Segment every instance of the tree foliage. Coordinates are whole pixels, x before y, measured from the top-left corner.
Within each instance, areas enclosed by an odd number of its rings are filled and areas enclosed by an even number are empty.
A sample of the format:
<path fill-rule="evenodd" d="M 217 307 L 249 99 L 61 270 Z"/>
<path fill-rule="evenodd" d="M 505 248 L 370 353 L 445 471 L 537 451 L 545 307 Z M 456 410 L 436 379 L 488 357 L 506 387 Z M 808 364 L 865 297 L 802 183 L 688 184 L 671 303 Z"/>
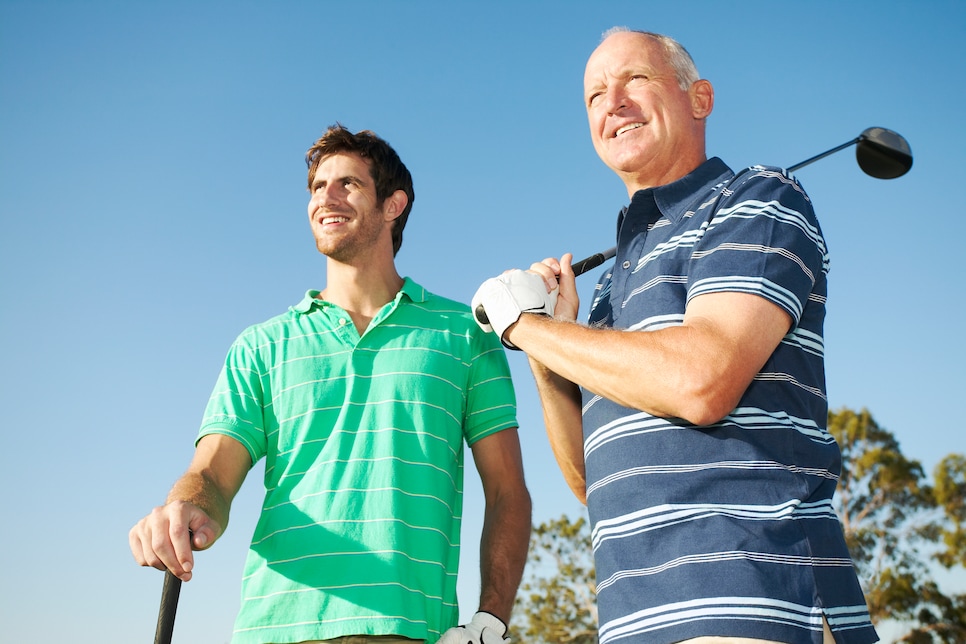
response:
<path fill-rule="evenodd" d="M 516 640 L 533 644 L 597 644 L 597 613 L 590 529 L 584 516 L 574 521 L 565 516 L 533 526 L 527 566 L 514 609 L 513 626 Z"/>
<path fill-rule="evenodd" d="M 873 622 L 889 618 L 910 624 L 910 630 L 900 641 L 922 644 L 966 641 L 966 595 L 945 596 L 933 580 L 929 565 L 931 561 L 947 567 L 962 565 L 966 559 L 966 538 L 962 526 L 966 510 L 966 459 L 953 453 L 944 458 L 935 469 L 932 483 L 928 480 L 920 463 L 903 455 L 894 435 L 878 425 L 866 409 L 859 412 L 843 409 L 829 414 L 828 429 L 839 443 L 842 453 L 842 472 L 834 502 L 842 522 L 848 546 L 863 585 Z"/>

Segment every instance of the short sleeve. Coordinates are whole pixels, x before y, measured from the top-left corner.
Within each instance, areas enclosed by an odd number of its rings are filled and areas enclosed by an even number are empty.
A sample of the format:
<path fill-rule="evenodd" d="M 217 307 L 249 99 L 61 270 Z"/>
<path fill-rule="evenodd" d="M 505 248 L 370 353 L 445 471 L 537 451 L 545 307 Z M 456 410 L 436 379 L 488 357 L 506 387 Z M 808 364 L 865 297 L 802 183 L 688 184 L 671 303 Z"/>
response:
<path fill-rule="evenodd" d="M 688 301 L 703 294 L 717 292 L 743 292 L 759 295 L 782 307 L 798 324 L 810 296 L 820 282 L 824 285 L 828 267 L 827 249 L 810 200 L 798 182 L 779 169 L 754 167 L 739 175 L 724 192 L 714 214 L 693 252 L 688 277 Z"/>
<path fill-rule="evenodd" d="M 263 386 L 265 382 L 256 352 L 249 341 L 250 332 L 239 337 L 230 348 L 206 408 L 197 441 L 206 435 L 216 433 L 233 437 L 244 445 L 255 463 L 266 454 L 266 418 L 263 401 L 267 399 Z"/>
<path fill-rule="evenodd" d="M 472 337 L 472 356 L 467 394 L 467 409 L 464 424 L 464 433 L 467 443 L 472 446 L 477 441 L 496 432 L 518 426 L 516 415 L 516 401 L 507 359 L 503 347 L 494 333 L 485 333 L 474 324 L 470 330 Z"/>

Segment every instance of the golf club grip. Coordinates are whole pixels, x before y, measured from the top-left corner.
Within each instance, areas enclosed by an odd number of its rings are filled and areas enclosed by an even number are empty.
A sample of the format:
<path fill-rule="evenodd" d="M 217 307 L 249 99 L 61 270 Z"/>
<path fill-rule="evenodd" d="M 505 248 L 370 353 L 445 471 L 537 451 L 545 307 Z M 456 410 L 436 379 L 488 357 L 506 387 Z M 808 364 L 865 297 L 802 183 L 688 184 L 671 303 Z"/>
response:
<path fill-rule="evenodd" d="M 616 246 L 586 258 L 572 264 L 575 277 L 580 275 L 602 264 L 602 263 L 615 256 L 616 252 Z M 488 324 L 489 320 L 482 305 L 478 305 L 474 313 L 479 321 L 484 324 Z"/>
<path fill-rule="evenodd" d="M 162 594 L 154 644 L 171 644 L 173 630 L 182 581 L 169 571 L 165 571 Z"/>
<path fill-rule="evenodd" d="M 572 268 L 576 277 L 602 264 L 609 259 L 614 257 L 616 253 L 616 246 L 591 256 L 572 264 Z"/>

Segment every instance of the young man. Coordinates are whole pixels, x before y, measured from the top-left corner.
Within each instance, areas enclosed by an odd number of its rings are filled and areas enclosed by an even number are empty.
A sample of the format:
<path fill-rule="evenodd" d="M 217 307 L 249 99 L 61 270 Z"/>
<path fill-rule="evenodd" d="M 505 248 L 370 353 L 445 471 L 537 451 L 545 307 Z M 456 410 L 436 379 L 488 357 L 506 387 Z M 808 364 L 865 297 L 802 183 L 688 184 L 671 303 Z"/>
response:
<path fill-rule="evenodd" d="M 479 331 L 466 306 L 434 295 L 396 272 L 394 260 L 414 198 L 411 176 L 392 147 L 369 131 L 354 133 L 334 125 L 308 150 L 309 220 L 319 251 L 327 257 L 327 286 L 321 291 L 312 290 L 288 312 L 245 330 L 233 344 L 207 407 L 191 465 L 169 493 L 167 502 L 139 522 L 130 532 L 131 551 L 139 564 L 169 570 L 186 582 L 193 575 L 193 551 L 210 547 L 226 528 L 231 503 L 253 463 L 266 458 L 264 504 L 247 559 L 233 643 L 315 642 L 355 635 L 381 642 L 502 642 L 526 557 L 531 517 L 515 420 L 515 400 L 506 359 L 496 339 Z M 479 611 L 468 625 L 457 627 L 456 579 L 459 555 L 464 440 L 471 446 L 485 494 Z"/>
<path fill-rule="evenodd" d="M 828 255 L 811 203 L 800 184 L 779 168 L 752 167 L 736 175 L 719 159 L 705 156 L 705 122 L 715 103 L 711 83 L 700 78 L 685 48 L 666 36 L 620 29 L 609 32 L 586 64 L 584 100 L 597 155 L 624 181 L 631 202 L 619 215 L 616 261 L 599 282 L 587 326 L 574 323 L 579 306 L 570 254 L 486 281 L 474 298 L 502 340 L 528 353 L 540 395 L 551 445 L 570 487 L 588 505 L 596 566 L 601 642 L 654 644 L 748 642 L 817 643 L 864 644 L 877 640 L 831 499 L 842 464 L 838 447 L 828 432 L 822 336 Z"/>

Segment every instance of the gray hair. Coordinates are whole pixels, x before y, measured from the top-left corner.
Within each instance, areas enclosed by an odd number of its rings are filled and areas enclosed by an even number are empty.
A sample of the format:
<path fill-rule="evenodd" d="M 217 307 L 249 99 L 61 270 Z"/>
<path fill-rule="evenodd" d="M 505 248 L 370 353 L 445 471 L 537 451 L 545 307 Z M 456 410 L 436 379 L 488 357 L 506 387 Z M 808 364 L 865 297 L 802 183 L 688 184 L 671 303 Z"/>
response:
<path fill-rule="evenodd" d="M 609 29 L 602 34 L 601 43 L 610 36 L 617 33 L 635 33 L 643 35 L 655 41 L 663 47 L 667 61 L 674 71 L 680 87 L 685 91 L 689 90 L 692 84 L 701 78 L 691 56 L 683 46 L 671 37 L 665 35 L 652 32 L 631 29 L 623 26 L 616 26 Z"/>

